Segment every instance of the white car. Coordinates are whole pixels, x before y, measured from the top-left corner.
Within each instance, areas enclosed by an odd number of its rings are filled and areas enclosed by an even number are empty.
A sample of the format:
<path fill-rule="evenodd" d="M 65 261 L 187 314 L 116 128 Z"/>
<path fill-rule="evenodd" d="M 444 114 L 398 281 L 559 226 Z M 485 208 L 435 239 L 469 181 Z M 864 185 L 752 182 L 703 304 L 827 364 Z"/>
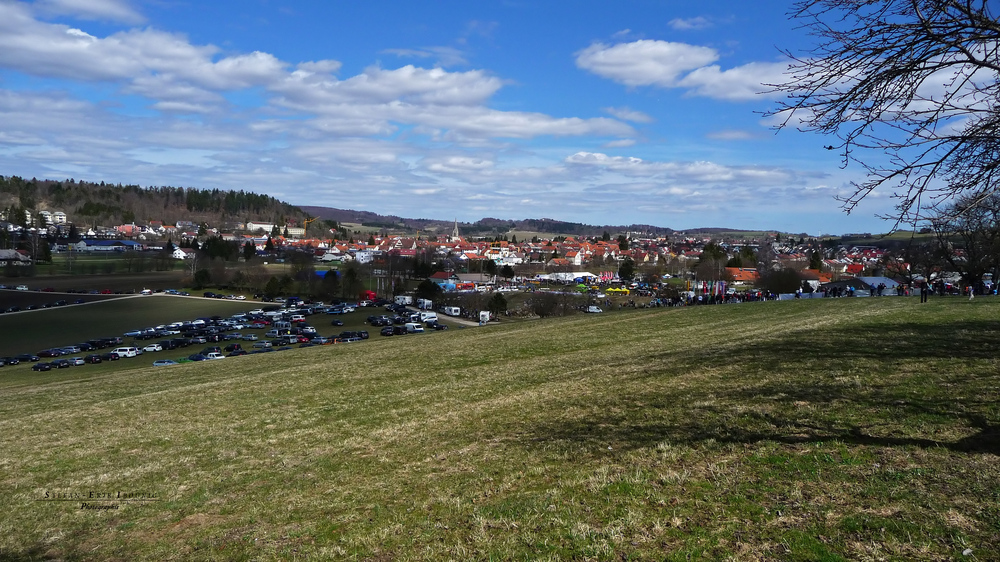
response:
<path fill-rule="evenodd" d="M 243 295 L 237 295 L 233 298 L 236 300 L 246 300 L 246 297 Z"/>
<path fill-rule="evenodd" d="M 149 344 L 141 349 L 145 352 L 159 352 L 163 350 L 162 346 L 157 343 L 153 344 Z"/>
<path fill-rule="evenodd" d="M 243 336 L 242 339 L 245 341 L 254 341 L 258 340 L 258 336 L 255 334 L 251 333 Z"/>
<path fill-rule="evenodd" d="M 25 285 L 18 285 L 17 287 L 16 285 L 16 290 L 21 291 L 27 291 L 30 289 Z"/>
<path fill-rule="evenodd" d="M 212 360 L 223 359 L 227 358 L 222 353 L 216 352 L 211 352 L 206 355 L 207 359 Z"/>

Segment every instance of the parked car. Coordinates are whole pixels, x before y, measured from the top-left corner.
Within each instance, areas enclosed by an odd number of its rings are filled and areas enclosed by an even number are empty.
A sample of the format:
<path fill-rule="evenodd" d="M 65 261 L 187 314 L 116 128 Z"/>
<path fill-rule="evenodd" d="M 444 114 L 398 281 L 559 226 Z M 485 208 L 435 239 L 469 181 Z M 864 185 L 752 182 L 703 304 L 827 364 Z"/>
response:
<path fill-rule="evenodd" d="M 53 368 L 49 363 L 43 362 L 37 362 L 32 367 L 32 371 L 49 371 Z"/>
<path fill-rule="evenodd" d="M 179 363 L 173 360 L 167 359 L 158 359 L 153 362 L 153 366 L 163 366 L 176 365 Z"/>
<path fill-rule="evenodd" d="M 6 365 L 16 365 L 20 363 L 19 359 L 15 357 L 8 356 L 6 357 L 0 357 L 0 361 L 1 361 Z"/>
<path fill-rule="evenodd" d="M 393 326 L 386 326 L 381 329 L 380 334 L 383 336 L 392 336 L 395 334 L 395 330 Z"/>
<path fill-rule="evenodd" d="M 224 359 L 227 357 L 220 352 L 210 352 L 205 355 L 207 359 L 211 360 Z"/>
<path fill-rule="evenodd" d="M 122 357 L 118 353 L 114 352 L 108 352 L 101 355 L 102 361 L 117 361 Z"/>
<path fill-rule="evenodd" d="M 237 350 L 241 350 L 242 349 L 242 345 L 238 343 L 234 343 L 227 345 L 224 349 L 225 352 L 229 353 Z"/>
<path fill-rule="evenodd" d="M 54 358 L 59 357 L 63 355 L 63 351 L 56 349 L 46 349 L 41 351 L 36 354 L 42 358 Z"/>
<path fill-rule="evenodd" d="M 246 355 L 249 353 L 245 350 L 241 349 L 236 349 L 226 355 L 229 357 L 234 357 Z"/>
<path fill-rule="evenodd" d="M 199 353 L 195 354 L 193 354 L 187 357 L 191 361 L 205 361 L 209 359 L 204 355 Z"/>
<path fill-rule="evenodd" d="M 102 357 L 98 354 L 91 354 L 84 357 L 84 362 L 91 364 L 97 364 L 102 362 Z"/>
<path fill-rule="evenodd" d="M 15 356 L 15 359 L 22 362 L 37 362 L 41 359 L 36 355 L 28 353 L 26 354 L 22 354 Z"/>
<path fill-rule="evenodd" d="M 113 353 L 115 353 L 121 358 L 131 358 L 135 357 L 140 354 L 141 354 L 141 350 L 135 347 L 125 346 L 127 347 L 119 347 L 113 350 Z"/>
<path fill-rule="evenodd" d="M 30 289 L 25 285 L 18 285 L 17 287 L 16 285 L 16 290 L 21 291 L 27 291 Z"/>
<path fill-rule="evenodd" d="M 149 344 L 141 349 L 145 352 L 159 352 L 163 350 L 163 346 L 157 342 L 153 344 Z"/>
<path fill-rule="evenodd" d="M 64 368 L 68 368 L 72 366 L 72 363 L 68 359 L 62 358 L 57 358 L 50 363 L 52 367 L 60 369 Z"/>
<path fill-rule="evenodd" d="M 246 341 L 255 341 L 259 339 L 257 335 L 255 334 L 250 333 L 243 336 L 243 340 Z"/>
<path fill-rule="evenodd" d="M 85 364 L 85 360 L 81 357 L 72 357 L 67 360 L 74 366 L 81 366 Z"/>

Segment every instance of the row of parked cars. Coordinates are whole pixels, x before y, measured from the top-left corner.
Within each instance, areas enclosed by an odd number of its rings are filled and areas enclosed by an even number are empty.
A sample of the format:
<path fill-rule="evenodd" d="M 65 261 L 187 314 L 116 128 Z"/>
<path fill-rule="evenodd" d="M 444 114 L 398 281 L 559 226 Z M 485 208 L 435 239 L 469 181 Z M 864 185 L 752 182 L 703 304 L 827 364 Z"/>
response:
<path fill-rule="evenodd" d="M 316 328 L 307 323 L 306 317 L 317 314 L 345 314 L 355 311 L 354 305 L 344 304 L 327 306 L 322 303 L 305 303 L 293 297 L 281 307 L 260 308 L 226 318 L 215 316 L 128 331 L 120 337 L 98 339 L 59 348 L 51 348 L 38 353 L 0 359 L 0 365 L 27 361 L 36 362 L 35 370 L 46 370 L 137 357 L 145 353 L 156 353 L 207 344 L 201 351 L 178 359 L 156 359 L 154 365 L 161 366 L 193 361 L 213 360 L 236 356 L 286 350 L 297 344 L 301 347 L 362 341 L 370 338 L 367 330 L 346 330 L 334 335 L 321 336 Z M 423 332 L 424 328 L 447 329 L 446 325 L 438 324 L 435 313 L 415 313 L 403 306 L 382 301 L 395 316 L 369 316 L 367 324 L 381 328 L 380 335 L 387 336 Z M 246 329 L 267 329 L 262 338 L 253 332 L 241 333 Z M 103 353 L 90 353 L 107 347 L 115 348 Z M 343 326 L 343 321 L 335 320 L 331 324 Z M 132 338 L 132 345 L 124 344 L 127 338 Z M 138 342 L 156 339 L 160 340 L 144 344 Z M 242 347 L 252 341 L 249 350 Z"/>

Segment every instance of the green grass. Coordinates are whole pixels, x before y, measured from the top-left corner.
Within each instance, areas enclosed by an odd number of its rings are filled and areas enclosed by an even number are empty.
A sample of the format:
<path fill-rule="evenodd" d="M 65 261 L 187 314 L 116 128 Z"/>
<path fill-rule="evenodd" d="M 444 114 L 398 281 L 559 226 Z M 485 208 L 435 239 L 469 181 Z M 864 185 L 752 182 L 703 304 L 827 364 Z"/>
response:
<path fill-rule="evenodd" d="M 520 323 L 239 358 L 213 363 L 95 374 L 86 379 L 0 385 L 0 469 L 6 509 L 0 515 L 0 559 L 475 559 L 934 560 L 960 558 L 971 547 L 974 559 L 990 559 L 1000 548 L 1000 379 L 994 344 L 1000 334 L 1000 301 L 937 299 L 923 306 L 910 298 L 807 301 L 659 310 Z M 81 510 L 78 502 L 45 502 L 43 494 L 115 491 L 156 493 L 160 502 L 124 503 L 114 511 Z"/>
<path fill-rule="evenodd" d="M 119 336 L 127 331 L 167 323 L 217 315 L 228 316 L 257 307 L 259 303 L 250 302 L 179 297 L 158 294 L 150 296 L 134 296 L 84 304 L 0 315 L 0 333 L 5 334 L 0 340 L 0 356 L 13 355 L 29 352 L 33 353 L 45 348 L 66 346 L 101 337 Z M 49 302 L 60 299 L 72 300 L 75 295 L 53 294 L 47 297 Z"/>

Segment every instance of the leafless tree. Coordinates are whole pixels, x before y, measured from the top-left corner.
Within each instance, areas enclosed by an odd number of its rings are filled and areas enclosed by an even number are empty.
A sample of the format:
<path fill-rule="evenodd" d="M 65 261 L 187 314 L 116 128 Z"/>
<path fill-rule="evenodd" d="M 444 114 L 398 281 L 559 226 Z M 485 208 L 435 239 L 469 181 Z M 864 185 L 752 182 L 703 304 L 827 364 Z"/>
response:
<path fill-rule="evenodd" d="M 805 55 L 784 51 L 792 60 L 785 83 L 771 85 L 789 97 L 770 114 L 784 117 L 779 128 L 797 124 L 800 129 L 828 134 L 838 139 L 826 149 L 840 151 L 844 166 L 856 161 L 866 169 L 867 180 L 854 184 L 854 192 L 841 200 L 848 213 L 877 188 L 890 189 L 897 199 L 896 224 L 917 222 L 936 213 L 959 196 L 974 205 L 999 189 L 997 164 L 1000 160 L 1000 33 L 997 0 L 799 0 L 790 14 L 818 41 Z"/>
<path fill-rule="evenodd" d="M 984 274 L 991 273 L 995 281 L 1000 265 L 1000 191 L 980 200 L 959 199 L 953 206 L 942 211 L 940 217 L 931 222 L 939 244 L 948 251 L 943 251 L 942 256 L 953 270 L 961 274 L 964 282 L 977 286 L 983 279 Z"/>

